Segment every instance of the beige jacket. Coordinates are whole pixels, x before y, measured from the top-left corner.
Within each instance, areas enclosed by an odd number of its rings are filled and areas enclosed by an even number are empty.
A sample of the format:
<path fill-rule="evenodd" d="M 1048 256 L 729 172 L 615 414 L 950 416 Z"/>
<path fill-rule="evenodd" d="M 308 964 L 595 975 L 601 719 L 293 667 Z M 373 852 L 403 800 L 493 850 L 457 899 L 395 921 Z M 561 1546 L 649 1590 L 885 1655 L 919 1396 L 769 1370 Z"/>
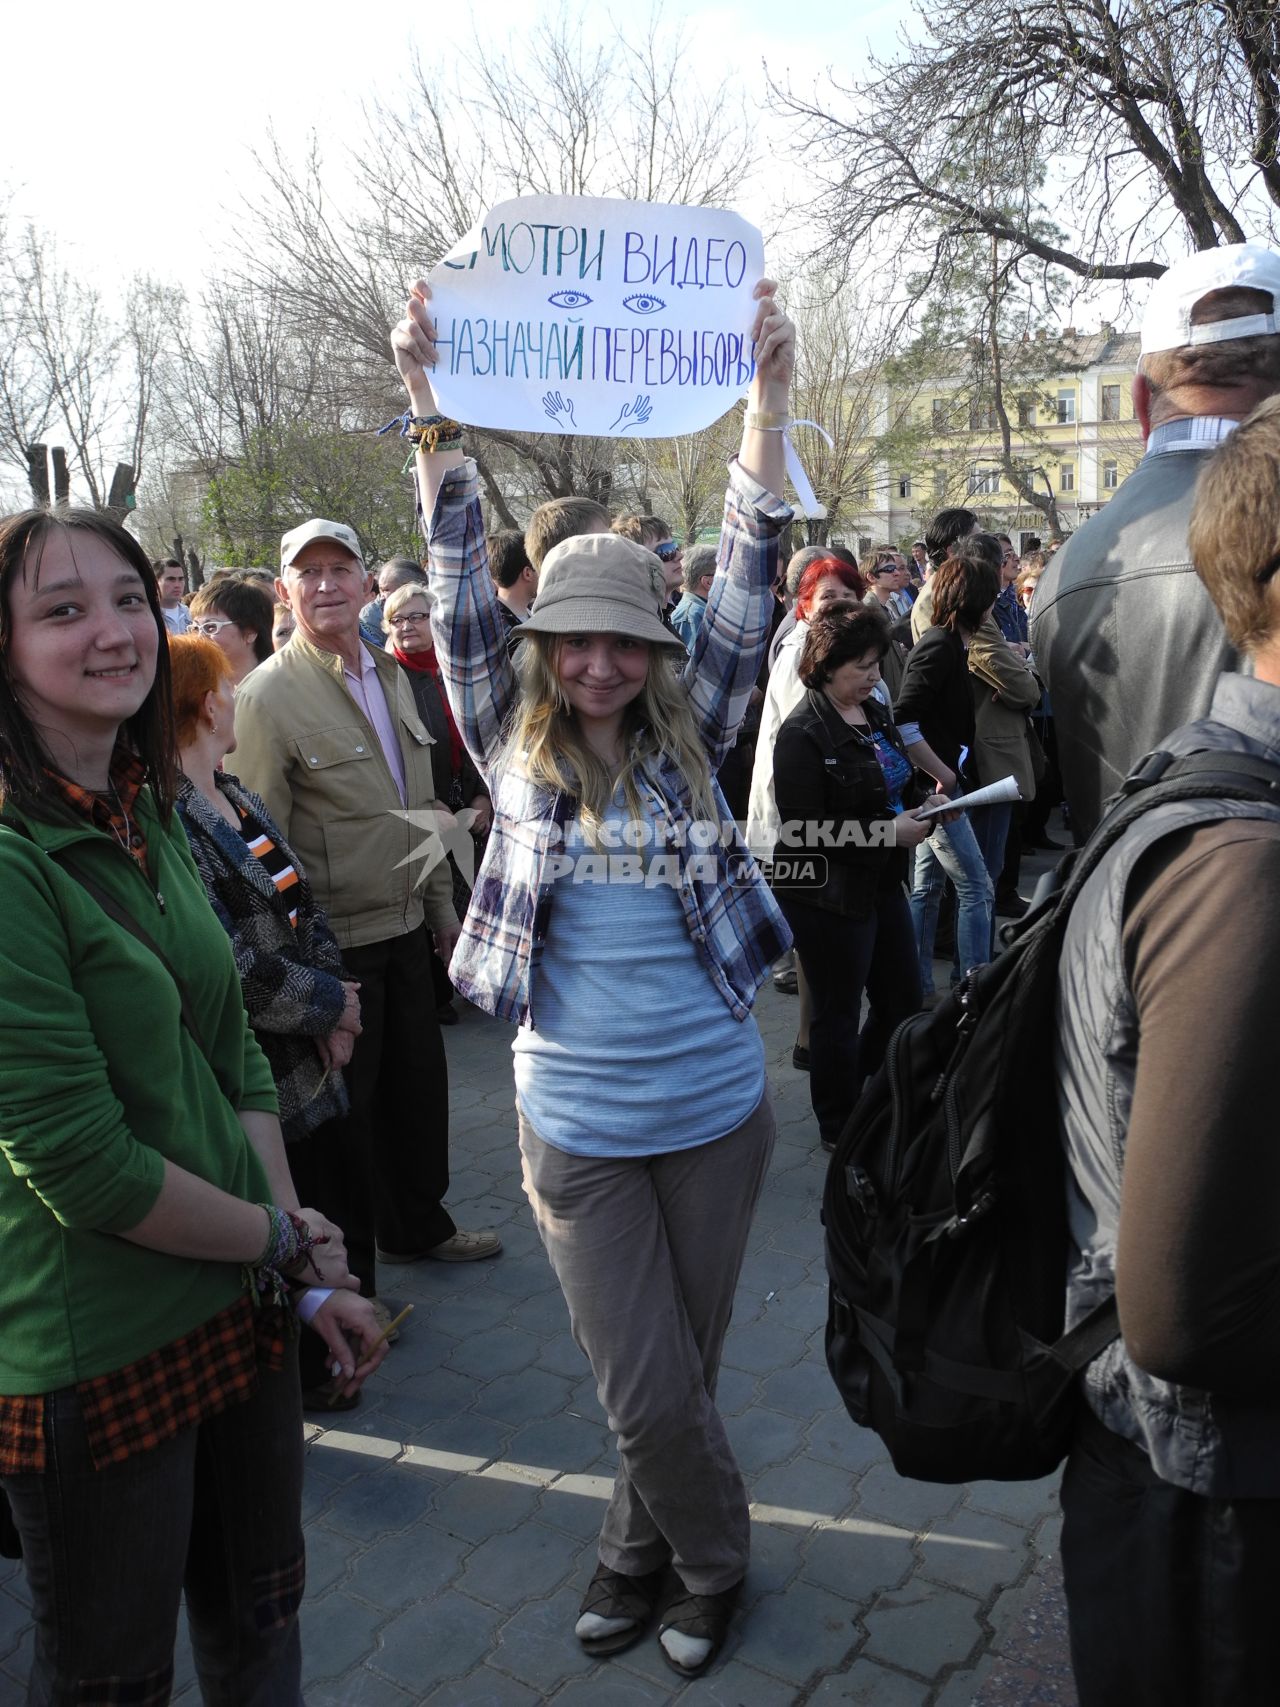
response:
<path fill-rule="evenodd" d="M 398 736 L 408 795 L 404 804 L 373 728 L 346 689 L 340 657 L 317 649 L 296 632 L 287 646 L 247 676 L 236 697 L 237 745 L 227 768 L 261 797 L 301 861 L 341 947 L 356 947 L 406 934 L 425 919 L 433 930 L 455 922 L 450 871 L 433 817 L 432 739 L 419 718 L 406 675 L 388 654 L 372 654 Z M 416 824 L 403 816 L 406 808 L 420 815 Z"/>
<path fill-rule="evenodd" d="M 985 785 L 1012 774 L 1024 801 L 1034 798 L 1036 788 L 1026 717 L 1039 701 L 1042 689 L 1032 670 L 1008 644 L 990 614 L 970 642 L 967 655 L 974 697 L 976 732 L 974 758 L 979 783 Z M 916 640 L 932 625 L 931 585 L 925 584 L 912 609 L 912 632 Z"/>

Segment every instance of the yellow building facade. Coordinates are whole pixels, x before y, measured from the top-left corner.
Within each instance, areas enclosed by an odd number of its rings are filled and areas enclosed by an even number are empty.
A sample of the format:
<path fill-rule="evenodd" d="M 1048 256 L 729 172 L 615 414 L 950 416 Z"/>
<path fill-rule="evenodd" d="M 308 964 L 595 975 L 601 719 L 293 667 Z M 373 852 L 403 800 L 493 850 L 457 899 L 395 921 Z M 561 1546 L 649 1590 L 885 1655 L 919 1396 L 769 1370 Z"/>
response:
<path fill-rule="evenodd" d="M 1133 411 L 1131 389 L 1138 358 L 1138 336 L 1106 326 L 1098 333 L 1081 335 L 1070 329 L 1049 347 L 1010 351 L 1009 373 L 1036 369 L 1049 375 L 1030 384 L 1006 380 L 1003 394 L 1012 432 L 1011 456 L 1038 491 L 1052 490 L 1063 534 L 1073 531 L 1105 504 L 1143 455 L 1143 438 Z M 906 542 L 921 535 L 933 514 L 946 506 L 963 505 L 976 511 L 990 530 L 1008 533 L 1020 551 L 1034 538 L 1046 541 L 1051 531 L 1043 511 L 1021 499 L 1003 469 L 1001 437 L 993 405 L 975 401 L 970 378 L 933 379 L 909 399 L 886 392 L 879 399 L 880 418 L 872 430 L 883 434 L 904 417 L 914 430 L 912 447 L 897 466 L 885 459 L 869 466 L 833 532 L 864 553 L 880 541 Z"/>

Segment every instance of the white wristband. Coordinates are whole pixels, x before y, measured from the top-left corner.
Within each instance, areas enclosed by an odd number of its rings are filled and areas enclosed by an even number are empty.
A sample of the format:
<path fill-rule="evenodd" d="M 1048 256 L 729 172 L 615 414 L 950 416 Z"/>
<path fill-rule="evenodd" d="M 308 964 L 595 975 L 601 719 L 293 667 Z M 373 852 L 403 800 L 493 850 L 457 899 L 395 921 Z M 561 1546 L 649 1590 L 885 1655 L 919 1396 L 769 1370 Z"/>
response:
<path fill-rule="evenodd" d="M 311 1287 L 297 1295 L 294 1306 L 297 1317 L 305 1324 L 309 1324 L 320 1309 L 333 1294 L 334 1289 Z"/>

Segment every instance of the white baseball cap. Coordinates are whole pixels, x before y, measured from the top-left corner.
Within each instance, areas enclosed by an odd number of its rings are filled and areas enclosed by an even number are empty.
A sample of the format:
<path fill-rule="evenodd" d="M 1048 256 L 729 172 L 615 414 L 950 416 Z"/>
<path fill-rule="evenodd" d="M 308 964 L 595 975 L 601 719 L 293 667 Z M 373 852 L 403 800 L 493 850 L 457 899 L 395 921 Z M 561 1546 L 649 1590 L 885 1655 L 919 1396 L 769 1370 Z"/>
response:
<path fill-rule="evenodd" d="M 1140 351 L 1141 355 L 1252 336 L 1280 333 L 1280 252 L 1256 242 L 1223 246 L 1194 253 L 1171 265 L 1154 285 L 1142 320 Z M 1271 299 L 1271 311 L 1195 325 L 1190 322 L 1194 306 L 1209 293 L 1229 287 L 1245 287 L 1267 293 Z"/>
<path fill-rule="evenodd" d="M 282 536 L 280 544 L 280 566 L 282 570 L 290 566 L 305 547 L 316 540 L 330 540 L 336 542 L 353 555 L 363 568 L 364 561 L 356 533 L 350 527 L 327 519 L 312 518 Z"/>

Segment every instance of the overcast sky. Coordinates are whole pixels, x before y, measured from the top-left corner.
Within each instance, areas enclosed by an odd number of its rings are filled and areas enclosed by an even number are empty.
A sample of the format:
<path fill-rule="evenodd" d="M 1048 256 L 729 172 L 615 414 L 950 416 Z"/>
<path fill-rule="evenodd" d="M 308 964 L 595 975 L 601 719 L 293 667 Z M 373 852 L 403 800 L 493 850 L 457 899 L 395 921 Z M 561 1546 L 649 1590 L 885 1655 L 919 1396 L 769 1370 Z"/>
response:
<path fill-rule="evenodd" d="M 197 7 L 160 0 L 127 0 L 117 6 L 69 0 L 60 6 L 7 6 L 3 36 L 9 75 L 0 113 L 0 185 L 14 192 L 14 211 L 56 235 L 68 258 L 105 286 L 142 269 L 192 285 L 216 264 L 226 214 L 253 180 L 251 153 L 270 125 L 288 149 L 299 148 L 314 127 L 331 154 L 359 133 L 361 104 L 377 95 L 394 100 L 412 47 L 427 61 L 471 40 L 476 19 L 494 41 L 504 41 L 542 8 L 538 0 L 487 0 L 481 10 L 405 4 L 405 0 L 221 0 Z M 866 66 L 869 47 L 886 54 L 910 15 L 907 0 L 891 0 L 859 10 L 843 0 L 814 0 L 786 9 L 773 0 L 747 0 L 734 7 L 699 4 L 665 7 L 666 20 L 686 19 L 709 82 L 733 68 L 758 89 L 762 59 L 777 76 L 790 71 L 798 87 L 814 87 L 827 65 L 855 75 Z"/>

